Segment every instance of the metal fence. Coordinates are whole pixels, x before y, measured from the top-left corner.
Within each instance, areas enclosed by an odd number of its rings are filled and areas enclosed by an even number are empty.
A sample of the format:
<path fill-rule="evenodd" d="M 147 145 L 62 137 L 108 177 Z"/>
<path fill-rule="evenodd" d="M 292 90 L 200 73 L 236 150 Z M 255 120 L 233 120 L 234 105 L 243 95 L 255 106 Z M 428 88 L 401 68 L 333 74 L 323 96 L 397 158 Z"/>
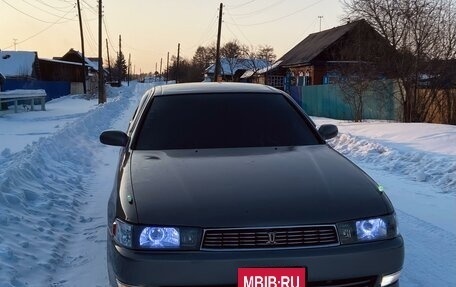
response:
<path fill-rule="evenodd" d="M 295 100 L 309 115 L 323 117 L 346 120 L 353 120 L 353 113 L 351 107 L 344 98 L 344 93 L 337 84 L 329 84 L 325 85 L 299 86 L 291 86 L 290 93 Z M 394 96 L 396 89 L 392 81 L 383 81 L 381 89 L 372 89 L 367 91 L 363 99 L 363 119 L 398 120 L 400 119 L 399 105 Z"/>
<path fill-rule="evenodd" d="M 58 98 L 65 95 L 69 95 L 71 86 L 70 82 L 62 81 L 42 81 L 30 79 L 5 79 L 1 87 L 1 90 L 4 91 L 20 89 L 28 89 L 32 90 L 37 89 L 44 89 L 47 95 L 46 97 L 46 101 L 49 101 L 53 99 Z"/>

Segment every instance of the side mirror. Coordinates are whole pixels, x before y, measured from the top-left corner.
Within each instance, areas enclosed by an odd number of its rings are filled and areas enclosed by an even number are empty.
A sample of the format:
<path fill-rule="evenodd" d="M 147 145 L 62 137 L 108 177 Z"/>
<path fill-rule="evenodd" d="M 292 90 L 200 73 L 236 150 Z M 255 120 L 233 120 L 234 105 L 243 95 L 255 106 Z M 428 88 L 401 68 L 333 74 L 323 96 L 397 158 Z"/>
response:
<path fill-rule="evenodd" d="M 127 144 L 129 139 L 127 135 L 127 134 L 122 131 L 113 130 L 109 130 L 101 133 L 100 138 L 99 138 L 101 143 L 108 145 L 125 147 Z"/>
<path fill-rule="evenodd" d="M 330 124 L 322 124 L 318 130 L 319 133 L 325 140 L 333 138 L 338 135 L 338 130 L 337 126 Z"/>

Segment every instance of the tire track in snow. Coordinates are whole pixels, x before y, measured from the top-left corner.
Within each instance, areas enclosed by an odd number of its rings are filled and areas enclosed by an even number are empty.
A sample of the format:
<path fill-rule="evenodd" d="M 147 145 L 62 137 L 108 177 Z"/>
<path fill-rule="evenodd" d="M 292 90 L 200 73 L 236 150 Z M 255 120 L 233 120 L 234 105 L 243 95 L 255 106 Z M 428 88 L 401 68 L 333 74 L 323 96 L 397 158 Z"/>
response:
<path fill-rule="evenodd" d="M 404 212 L 400 210 L 396 210 L 400 223 L 399 227 L 405 241 L 406 254 L 404 267 L 401 279 L 401 286 L 408 287 L 436 286 L 443 287 L 447 287 L 456 286 L 456 236 L 442 229 Z"/>
<path fill-rule="evenodd" d="M 97 168 L 94 170 L 92 179 L 87 183 L 86 188 L 88 193 L 85 199 L 87 203 L 80 211 L 80 220 L 74 224 L 75 235 L 72 242 L 66 245 L 68 251 L 63 258 L 63 264 L 56 270 L 56 274 L 52 279 L 51 287 L 72 287 L 87 286 L 104 287 L 108 286 L 106 259 L 106 213 L 107 204 L 114 180 L 118 157 L 119 148 L 106 146 L 99 143 L 95 148 L 96 160 L 99 163 Z M 108 129 L 126 130 L 129 121 L 141 97 L 145 91 L 151 88 L 151 84 L 137 84 L 135 87 L 125 88 L 122 96 L 129 98 L 128 102 L 124 103 L 122 112 L 116 116 Z M 117 91 L 114 88 L 112 92 Z"/>
<path fill-rule="evenodd" d="M 2 229 L 0 237 L 0 287 L 48 286 L 54 273 L 64 258 L 66 247 L 77 233 L 73 225 L 79 218 L 80 211 L 87 203 L 85 198 L 87 194 L 86 185 L 97 165 L 95 154 L 98 143 L 98 136 L 101 131 L 110 127 L 114 115 L 121 114 L 128 100 L 124 97 L 117 97 L 96 108 L 49 137 L 41 138 L 21 151 L 13 154 L 6 153 L 2 154 L 0 168 L 0 207 L 2 211 L 0 218 Z"/>
<path fill-rule="evenodd" d="M 351 159 L 377 181 L 383 185 L 388 196 L 395 207 L 399 224 L 399 229 L 405 241 L 405 260 L 400 282 L 401 287 L 417 287 L 430 286 L 449 287 L 456 286 L 456 239 L 456 224 L 454 220 L 456 213 L 456 201 L 453 194 L 438 194 L 439 189 L 426 183 L 412 181 L 406 177 L 383 170 L 373 164 Z"/>

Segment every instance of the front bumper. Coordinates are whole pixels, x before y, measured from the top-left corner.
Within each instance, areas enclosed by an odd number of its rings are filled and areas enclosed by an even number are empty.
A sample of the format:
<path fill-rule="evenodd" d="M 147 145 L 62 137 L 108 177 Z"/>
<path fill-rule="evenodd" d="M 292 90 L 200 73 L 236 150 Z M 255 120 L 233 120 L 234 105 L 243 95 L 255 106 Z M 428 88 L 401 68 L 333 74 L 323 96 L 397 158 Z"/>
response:
<path fill-rule="evenodd" d="M 163 252 L 135 251 L 116 246 L 112 240 L 108 239 L 108 264 L 117 280 L 126 284 L 136 286 L 200 286 L 237 285 L 237 271 L 239 267 L 296 267 L 303 266 L 307 267 L 308 283 L 322 281 L 369 277 L 374 277 L 374 286 L 380 286 L 380 282 L 383 275 L 394 273 L 402 269 L 404 258 L 404 248 L 402 236 L 394 239 L 361 244 L 343 245 L 331 247 L 301 249 L 248 251 L 199 251 Z"/>

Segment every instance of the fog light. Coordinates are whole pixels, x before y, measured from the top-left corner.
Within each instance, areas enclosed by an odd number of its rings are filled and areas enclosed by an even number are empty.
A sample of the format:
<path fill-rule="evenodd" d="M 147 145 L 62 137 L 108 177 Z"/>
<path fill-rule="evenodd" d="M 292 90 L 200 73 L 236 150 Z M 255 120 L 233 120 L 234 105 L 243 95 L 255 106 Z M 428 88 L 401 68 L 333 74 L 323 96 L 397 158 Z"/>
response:
<path fill-rule="evenodd" d="M 137 285 L 130 285 L 123 283 L 116 279 L 117 285 L 119 287 L 141 287 Z"/>
<path fill-rule="evenodd" d="M 382 287 L 387 286 L 394 283 L 399 279 L 401 272 L 402 271 L 399 271 L 391 274 L 385 275 L 382 278 L 381 285 Z"/>

